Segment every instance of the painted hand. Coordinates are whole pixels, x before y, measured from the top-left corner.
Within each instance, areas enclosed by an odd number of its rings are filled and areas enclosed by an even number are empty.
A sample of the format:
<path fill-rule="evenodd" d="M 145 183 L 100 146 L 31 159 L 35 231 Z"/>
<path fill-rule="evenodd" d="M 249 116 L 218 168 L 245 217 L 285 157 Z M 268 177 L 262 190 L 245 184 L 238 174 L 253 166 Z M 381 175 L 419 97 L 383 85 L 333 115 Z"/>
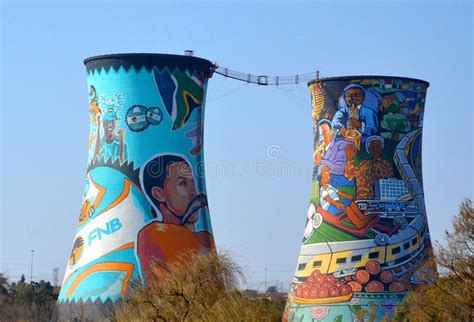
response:
<path fill-rule="evenodd" d="M 346 128 L 341 128 L 340 132 L 342 137 L 344 137 L 345 138 L 347 130 Z"/>
<path fill-rule="evenodd" d="M 124 129 L 120 129 L 117 131 L 118 137 L 118 139 L 121 141 L 125 140 L 124 139 L 125 133 Z"/>
<path fill-rule="evenodd" d="M 361 122 L 355 119 L 350 119 L 349 123 L 350 127 L 350 128 L 357 129 L 355 128 L 360 128 L 361 126 Z"/>
<path fill-rule="evenodd" d="M 349 144 L 345 146 L 345 151 L 347 159 L 347 160 L 351 160 L 356 156 L 357 152 L 358 152 L 356 147 L 352 144 Z"/>

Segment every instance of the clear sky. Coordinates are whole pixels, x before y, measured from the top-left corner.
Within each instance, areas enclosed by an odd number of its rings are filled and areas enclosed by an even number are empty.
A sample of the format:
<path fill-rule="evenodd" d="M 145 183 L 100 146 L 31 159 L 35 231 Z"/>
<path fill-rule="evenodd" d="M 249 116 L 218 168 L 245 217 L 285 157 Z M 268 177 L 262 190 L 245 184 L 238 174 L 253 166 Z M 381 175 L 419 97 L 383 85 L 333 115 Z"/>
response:
<path fill-rule="evenodd" d="M 471 2 L 442 1 L 358 2 L 349 1 L 273 2 L 115 2 L 40 2 L 2 1 L 1 13 L 1 176 L 0 271 L 17 280 L 23 272 L 29 278 L 30 250 L 35 249 L 34 279 L 51 279 L 53 267 L 59 267 L 61 281 L 72 244 L 83 192 L 87 158 L 88 122 L 88 100 L 85 69 L 81 61 L 88 56 L 107 53 L 146 52 L 182 54 L 184 49 L 193 49 L 196 55 L 239 71 L 271 75 L 290 75 L 320 70 L 322 76 L 369 74 L 406 76 L 424 79 L 431 83 L 427 96 L 423 144 L 423 166 L 426 202 L 432 238 L 439 241 L 463 198 L 473 197 L 473 6 Z M 248 287 L 262 287 L 266 268 L 268 282 L 288 284 L 292 277 L 303 233 L 311 186 L 312 126 L 309 92 L 305 84 L 275 88 L 249 85 L 216 75 L 210 80 L 207 100 L 205 126 L 205 158 L 208 168 L 207 184 L 212 223 L 218 249 L 231 251 L 248 274 Z M 271 159 L 267 151 L 278 151 Z M 289 167 L 301 169 L 290 174 Z"/>

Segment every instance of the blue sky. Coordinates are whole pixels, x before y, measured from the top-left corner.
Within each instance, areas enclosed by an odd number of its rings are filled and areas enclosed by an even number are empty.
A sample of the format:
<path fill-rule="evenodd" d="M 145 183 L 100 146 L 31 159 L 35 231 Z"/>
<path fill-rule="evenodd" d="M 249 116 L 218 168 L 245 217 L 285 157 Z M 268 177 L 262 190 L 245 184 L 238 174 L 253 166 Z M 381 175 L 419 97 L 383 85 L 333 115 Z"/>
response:
<path fill-rule="evenodd" d="M 35 249 L 34 277 L 51 279 L 53 267 L 59 267 L 61 281 L 71 246 L 81 202 L 87 158 L 88 116 L 86 75 L 82 59 L 97 54 L 131 52 L 154 52 L 180 54 L 186 49 L 193 49 L 197 55 L 238 71 L 271 75 L 292 75 L 320 70 L 322 76 L 369 74 L 414 77 L 429 81 L 424 127 L 423 166 L 426 202 L 432 238 L 439 241 L 463 198 L 473 197 L 473 115 L 472 108 L 473 6 L 469 1 L 375 2 L 326 1 L 306 2 L 83 2 L 4 2 L 1 7 L 1 164 L 0 271 L 16 279 L 23 273 L 29 277 L 30 250 Z M 312 127 L 309 91 L 304 84 L 276 88 L 249 85 L 214 75 L 209 84 L 205 124 L 205 159 L 208 165 L 207 185 L 212 223 L 218 248 L 230 251 L 248 273 L 248 287 L 262 287 L 266 267 L 268 283 L 288 284 L 292 276 L 302 237 L 311 184 Z M 269 149 L 277 149 L 278 155 L 273 160 L 267 156 Z M 287 173 L 288 164 L 301 170 L 296 173 Z"/>

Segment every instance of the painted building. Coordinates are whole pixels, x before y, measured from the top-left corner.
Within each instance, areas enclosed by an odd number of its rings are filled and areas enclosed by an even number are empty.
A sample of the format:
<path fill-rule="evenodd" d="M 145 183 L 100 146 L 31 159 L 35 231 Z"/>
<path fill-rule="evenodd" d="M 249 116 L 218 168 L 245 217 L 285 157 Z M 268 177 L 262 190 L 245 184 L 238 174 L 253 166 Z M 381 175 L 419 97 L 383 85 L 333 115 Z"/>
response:
<path fill-rule="evenodd" d="M 213 66 L 209 61 L 195 57 L 153 54 L 118 54 L 93 57 L 85 60 L 89 95 L 89 119 L 90 123 L 87 168 L 82 206 L 79 213 L 71 252 L 53 320 L 105 320 L 112 307 L 125 296 L 132 280 L 147 281 L 154 265 L 165 268 L 183 251 L 207 252 L 215 249 L 207 202 L 203 160 L 203 120 L 207 82 L 212 73 Z"/>
<path fill-rule="evenodd" d="M 428 82 L 400 77 L 356 76 L 328 78 L 309 82 L 313 107 L 315 150 L 313 156 L 314 166 L 312 191 L 302 244 L 283 320 L 288 321 L 384 321 L 392 319 L 395 310 L 415 285 L 433 282 L 437 271 L 426 263 L 432 252 L 423 195 L 423 183 L 421 173 L 421 125 Z M 417 123 L 407 117 L 407 113 L 416 117 Z"/>
<path fill-rule="evenodd" d="M 408 192 L 408 190 L 403 180 L 399 180 L 395 178 L 388 178 L 386 179 L 380 179 L 375 182 L 375 198 L 378 200 L 397 200 Z"/>

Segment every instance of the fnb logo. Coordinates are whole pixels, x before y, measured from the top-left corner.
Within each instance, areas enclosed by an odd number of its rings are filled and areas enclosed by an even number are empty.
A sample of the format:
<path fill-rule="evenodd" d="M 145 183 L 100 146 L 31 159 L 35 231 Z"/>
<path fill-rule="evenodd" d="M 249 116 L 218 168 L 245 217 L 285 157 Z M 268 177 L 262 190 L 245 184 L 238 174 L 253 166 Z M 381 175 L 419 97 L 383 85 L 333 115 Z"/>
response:
<path fill-rule="evenodd" d="M 117 217 L 107 222 L 105 228 L 101 228 L 99 227 L 95 229 L 90 232 L 88 238 L 88 242 L 89 246 L 90 246 L 93 240 L 97 238 L 98 240 L 102 240 L 103 236 L 103 234 L 108 235 L 110 235 L 116 232 L 122 228 L 122 224 Z"/>

